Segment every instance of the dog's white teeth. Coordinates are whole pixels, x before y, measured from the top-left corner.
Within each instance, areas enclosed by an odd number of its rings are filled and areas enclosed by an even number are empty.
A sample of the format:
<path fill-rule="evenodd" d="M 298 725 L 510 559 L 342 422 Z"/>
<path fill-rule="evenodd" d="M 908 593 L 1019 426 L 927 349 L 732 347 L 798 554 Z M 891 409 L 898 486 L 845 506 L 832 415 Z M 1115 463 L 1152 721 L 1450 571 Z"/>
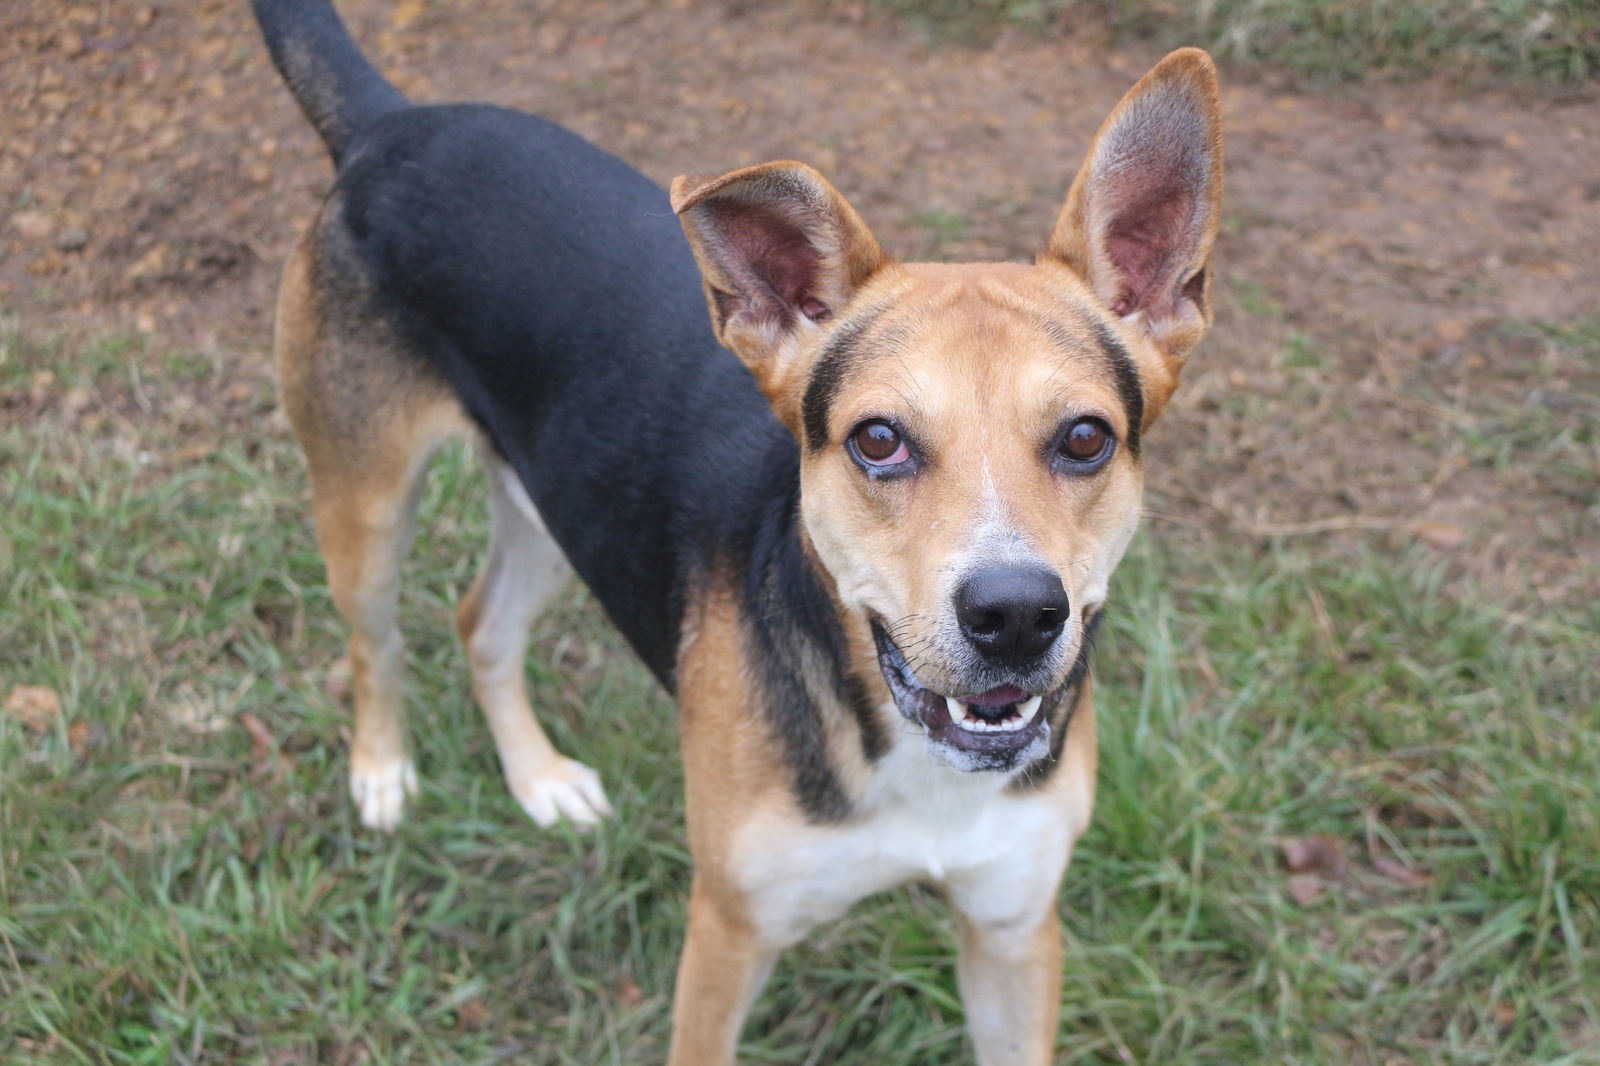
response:
<path fill-rule="evenodd" d="M 993 720 L 980 716 L 959 700 L 949 696 L 945 697 L 950 718 L 953 724 L 967 731 L 977 733 L 1002 732 L 1014 732 L 1027 728 L 1043 699 L 1035 696 L 1017 705 L 1014 712 L 999 720 Z"/>
<path fill-rule="evenodd" d="M 1028 727 L 1042 702 L 1042 698 L 1036 695 L 1015 706 L 1015 710 L 1002 719 L 994 720 L 981 716 L 959 700 L 949 696 L 945 697 L 950 718 L 953 724 L 969 732 L 981 733 L 1018 731 Z"/>

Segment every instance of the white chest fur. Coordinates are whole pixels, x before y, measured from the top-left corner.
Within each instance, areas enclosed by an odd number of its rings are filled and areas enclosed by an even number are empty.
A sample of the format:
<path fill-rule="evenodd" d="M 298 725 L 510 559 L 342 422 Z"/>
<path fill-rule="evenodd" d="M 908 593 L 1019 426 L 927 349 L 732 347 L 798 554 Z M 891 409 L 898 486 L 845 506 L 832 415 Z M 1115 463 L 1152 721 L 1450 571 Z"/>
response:
<path fill-rule="evenodd" d="M 876 767 L 857 817 L 840 826 L 807 826 L 763 816 L 754 817 L 739 830 L 735 848 L 740 881 L 762 939 L 772 947 L 790 946 L 816 924 L 836 918 L 860 898 L 911 880 L 928 880 L 945 886 L 956 906 L 978 920 L 1002 922 L 1021 921 L 1051 903 L 1071 846 L 1087 823 L 1090 791 L 1056 787 L 1032 794 L 1008 795 L 1002 775 L 962 773 L 932 758 L 920 736 L 904 735 Z"/>

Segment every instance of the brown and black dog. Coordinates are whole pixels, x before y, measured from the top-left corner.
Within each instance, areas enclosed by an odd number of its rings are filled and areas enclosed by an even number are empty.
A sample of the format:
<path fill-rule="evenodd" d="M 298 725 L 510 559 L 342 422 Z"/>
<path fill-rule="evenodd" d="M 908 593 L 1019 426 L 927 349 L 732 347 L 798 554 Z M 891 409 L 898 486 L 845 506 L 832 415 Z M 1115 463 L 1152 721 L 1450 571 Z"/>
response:
<path fill-rule="evenodd" d="M 915 878 L 941 885 L 959 918 L 959 983 L 980 1064 L 1046 1064 L 1055 1048 L 1061 963 L 1056 889 L 1092 808 L 1097 747 L 1087 662 L 1092 626 L 1140 515 L 1142 442 L 1210 321 L 1208 260 L 1218 222 L 1222 158 L 1218 91 L 1210 58 L 1194 49 L 1172 53 L 1133 88 L 1103 125 L 1037 263 L 900 264 L 884 253 L 854 210 L 815 170 L 785 161 L 674 184 L 669 197 L 631 168 L 545 120 L 488 106 L 412 107 L 361 56 L 325 0 L 254 0 L 272 56 L 339 166 L 332 193 L 289 263 L 279 306 L 277 348 L 284 401 L 309 463 L 318 534 L 336 604 L 350 625 L 356 711 L 350 787 L 366 825 L 393 828 L 416 781 L 403 733 L 396 598 L 421 475 L 435 446 L 455 434 L 478 440 L 491 472 L 492 553 L 458 613 L 475 685 L 512 792 L 537 823 L 593 823 L 610 812 L 596 773 L 555 751 L 536 721 L 522 681 L 527 636 L 544 602 L 574 568 L 680 707 L 694 881 L 674 1014 L 673 1066 L 729 1064 L 743 1017 L 779 951 L 866 895 Z"/>

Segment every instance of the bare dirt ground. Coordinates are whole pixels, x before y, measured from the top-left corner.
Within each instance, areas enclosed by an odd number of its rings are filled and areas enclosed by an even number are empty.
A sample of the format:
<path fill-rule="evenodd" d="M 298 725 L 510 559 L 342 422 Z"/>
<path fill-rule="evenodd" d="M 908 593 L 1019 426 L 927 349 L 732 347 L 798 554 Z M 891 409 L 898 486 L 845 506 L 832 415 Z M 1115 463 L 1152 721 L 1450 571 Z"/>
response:
<path fill-rule="evenodd" d="M 1600 381 L 1600 89 L 1462 91 L 1442 84 L 1358 85 L 1304 94 L 1226 72 L 1227 214 L 1218 254 L 1219 316 L 1150 452 L 1151 509 L 1180 535 L 1217 538 L 1324 537 L 1332 552 L 1364 544 L 1423 553 L 1529 605 L 1574 605 L 1600 594 L 1600 479 L 1593 470 Z M 1098 121 L 1157 55 L 1125 53 L 1068 32 L 938 46 L 860 4 L 550 0 L 345 0 L 340 4 L 369 53 L 417 101 L 484 99 L 549 115 L 665 182 L 679 172 L 712 172 L 771 158 L 802 158 L 828 173 L 895 253 L 907 258 L 1025 258 L 1039 249 Z M 270 319 L 278 268 L 329 180 L 327 159 L 268 65 L 244 0 L 7 0 L 0 18 L 0 307 L 35 335 L 146 334 L 131 359 L 202 355 L 221 369 L 194 396 L 206 414 L 159 444 L 193 451 L 224 434 L 253 432 L 270 406 Z M 47 389 L 0 405 L 12 417 L 52 400 Z M 1575 345 L 1549 332 L 1577 327 L 1591 338 Z"/>

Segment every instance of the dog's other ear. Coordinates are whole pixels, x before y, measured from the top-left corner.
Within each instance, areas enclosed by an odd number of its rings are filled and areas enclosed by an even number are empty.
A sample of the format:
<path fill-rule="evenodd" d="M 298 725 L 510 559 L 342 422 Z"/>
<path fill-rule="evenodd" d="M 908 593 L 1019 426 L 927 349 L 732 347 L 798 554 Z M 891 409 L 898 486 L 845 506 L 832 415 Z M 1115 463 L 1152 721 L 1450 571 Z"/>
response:
<path fill-rule="evenodd" d="M 1160 366 L 1148 368 L 1154 411 L 1159 411 L 1174 387 L 1184 360 L 1211 323 L 1208 261 L 1218 226 L 1222 186 L 1222 145 L 1219 91 L 1213 62 L 1203 50 L 1186 48 L 1171 53 L 1132 88 L 1106 120 L 1070 190 L 1052 237 L 1049 254 L 1066 261 L 1091 287 L 1102 302 L 1131 327 L 1145 331 L 1162 357 Z"/>
<path fill-rule="evenodd" d="M 861 284 L 888 261 L 873 236 L 846 200 L 817 171 L 795 162 L 773 162 L 710 178 L 678 177 L 671 186 L 671 204 L 679 216 L 703 275 L 713 327 L 719 341 L 744 360 L 773 404 L 798 391 L 797 361 L 807 336 L 819 336 L 828 321 L 841 313 Z"/>

